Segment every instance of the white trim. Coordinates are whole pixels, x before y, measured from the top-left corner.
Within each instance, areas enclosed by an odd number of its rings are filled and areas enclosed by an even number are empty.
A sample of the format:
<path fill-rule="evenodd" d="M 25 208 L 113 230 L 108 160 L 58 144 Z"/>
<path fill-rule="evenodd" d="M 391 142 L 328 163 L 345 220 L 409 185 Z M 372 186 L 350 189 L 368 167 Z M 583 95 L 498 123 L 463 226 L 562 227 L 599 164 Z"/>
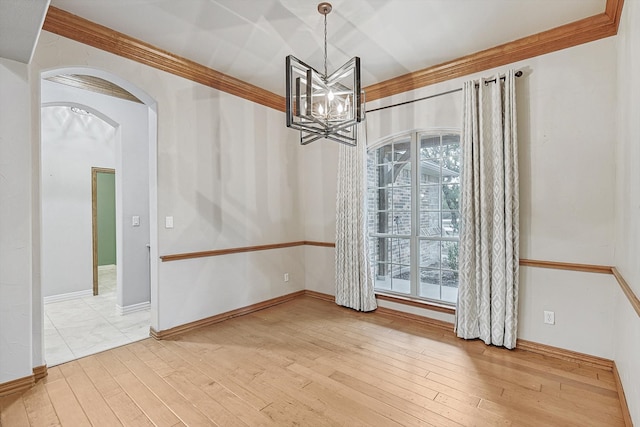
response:
<path fill-rule="evenodd" d="M 58 67 L 45 70 L 41 70 L 40 76 L 42 80 L 50 77 L 62 74 L 82 74 L 100 78 L 108 81 L 124 89 L 140 100 L 142 103 L 155 110 L 156 108 L 156 101 L 147 93 L 139 87 L 123 78 L 122 78 L 117 75 L 103 69 L 87 66 L 81 66 L 77 67 Z"/>
<path fill-rule="evenodd" d="M 78 299 L 90 296 L 93 296 L 93 292 L 91 288 L 86 290 L 73 292 L 62 294 L 48 296 L 43 298 L 44 305 L 45 304 L 53 303 L 71 300 Z"/>
<path fill-rule="evenodd" d="M 379 148 L 387 144 L 393 140 L 401 138 L 403 136 L 411 136 L 412 133 L 436 133 L 440 134 L 453 133 L 461 134 L 461 128 L 449 127 L 434 127 L 432 128 L 416 128 L 397 132 L 397 133 L 385 136 L 367 145 L 367 153 L 372 150 Z"/>
<path fill-rule="evenodd" d="M 146 302 L 124 306 L 124 307 L 116 304 L 116 313 L 119 315 L 125 315 L 140 311 L 144 311 L 150 309 L 151 305 L 149 300 Z"/>

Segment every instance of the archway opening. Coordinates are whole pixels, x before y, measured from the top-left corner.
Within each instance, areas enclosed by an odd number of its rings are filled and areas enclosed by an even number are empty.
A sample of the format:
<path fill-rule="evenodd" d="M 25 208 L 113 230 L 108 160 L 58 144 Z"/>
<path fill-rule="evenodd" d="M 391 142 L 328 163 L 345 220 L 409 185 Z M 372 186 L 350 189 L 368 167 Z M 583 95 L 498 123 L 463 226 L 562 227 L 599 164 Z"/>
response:
<path fill-rule="evenodd" d="M 41 163 L 40 196 L 41 230 L 39 243 L 41 287 L 44 307 L 43 332 L 44 339 L 43 360 L 50 366 L 140 339 L 148 337 L 150 327 L 157 323 L 157 261 L 156 152 L 157 140 L 155 102 L 141 90 L 116 76 L 94 69 L 66 68 L 41 73 Z M 99 266 L 96 237 L 96 207 L 92 201 L 97 171 L 114 170 L 115 198 L 115 263 Z M 113 291 L 100 292 L 99 277 L 115 284 Z M 53 339 L 63 338 L 56 344 Z"/>

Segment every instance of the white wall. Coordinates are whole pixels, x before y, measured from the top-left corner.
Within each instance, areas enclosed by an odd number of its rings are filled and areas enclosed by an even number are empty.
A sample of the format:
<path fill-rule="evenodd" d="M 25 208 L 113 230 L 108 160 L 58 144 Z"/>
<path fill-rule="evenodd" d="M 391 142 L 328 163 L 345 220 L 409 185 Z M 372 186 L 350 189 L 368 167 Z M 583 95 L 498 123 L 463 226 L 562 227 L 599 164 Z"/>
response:
<path fill-rule="evenodd" d="M 614 172 L 613 146 L 616 140 L 616 49 L 613 37 L 463 78 L 456 79 L 369 103 L 367 110 L 460 88 L 464 80 L 492 75 L 510 68 L 522 69 L 526 74 L 517 80 L 520 182 L 520 258 L 565 262 L 607 265 L 613 264 Z M 616 285 L 611 276 L 554 270 L 522 268 L 521 278 L 519 338 L 608 358 L 613 358 L 612 340 Z M 317 146 L 301 154 L 306 173 L 303 192 L 306 240 L 333 241 L 335 227 L 335 177 L 338 151 L 318 141 Z M 414 128 L 459 128 L 461 123 L 461 92 L 406 105 L 369 113 L 366 120 L 370 145 L 385 136 Z M 312 259 L 320 264 L 310 271 L 307 265 L 309 286 L 314 290 L 333 294 L 333 277 L 319 278 L 318 272 L 333 272 L 333 248 L 313 248 Z M 543 324 L 543 309 L 554 309 L 558 322 L 552 327 Z M 585 325 L 592 328 L 593 334 L 585 334 Z"/>
<path fill-rule="evenodd" d="M 32 225 L 31 194 L 32 177 L 31 172 L 31 101 L 28 69 L 27 65 L 0 58 L 0 384 L 12 380 L 30 375 L 34 366 L 32 347 L 40 345 L 41 336 L 35 337 L 38 342 L 32 345 L 32 300 L 31 296 L 32 272 L 31 229 Z M 34 317 L 41 319 L 38 306 L 38 312 Z"/>
<path fill-rule="evenodd" d="M 300 147 L 298 161 L 300 165 L 300 184 L 302 189 L 300 200 L 302 221 L 304 229 L 304 240 L 322 242 L 335 242 L 335 200 L 337 185 L 337 169 L 338 147 L 337 143 L 320 140 L 311 144 Z M 308 290 L 335 295 L 335 248 L 312 246 L 304 246 L 305 286 Z M 299 132 L 290 131 L 299 139 Z"/>
<path fill-rule="evenodd" d="M 115 168 L 115 128 L 95 115 L 80 115 L 71 111 L 69 106 L 51 106 L 42 108 L 41 117 L 41 160 L 42 166 L 41 187 L 42 226 L 41 230 L 42 276 L 42 293 L 44 297 L 83 291 L 91 291 L 93 282 L 92 233 L 92 196 L 91 167 Z"/>
<path fill-rule="evenodd" d="M 110 145 L 92 154 L 91 161 L 96 162 L 93 166 L 109 164 L 116 169 L 116 196 L 117 272 L 118 282 L 116 304 L 121 308 L 150 301 L 148 250 L 146 246 L 150 239 L 149 186 L 149 108 L 142 104 L 75 88 L 44 80 L 41 83 L 41 102 L 46 105 L 68 103 L 90 107 L 97 114 L 101 114 L 116 129 L 109 131 L 113 136 Z M 91 232 L 90 213 L 91 187 L 84 187 L 84 197 L 89 194 L 89 217 L 82 217 L 90 222 L 79 234 L 72 235 L 78 249 L 87 250 L 77 263 L 83 270 L 82 280 L 90 279 L 82 284 L 86 287 L 92 287 Z M 47 210 L 53 206 L 43 204 L 42 257 L 43 268 L 51 266 L 47 271 L 55 271 L 57 259 L 49 260 L 51 247 L 46 240 L 53 224 L 45 222 L 50 214 Z M 44 167 L 51 163 L 46 155 L 60 156 L 60 152 L 42 151 L 41 160 Z M 57 130 L 63 134 L 59 138 L 70 137 L 73 127 L 66 126 Z M 140 217 L 140 227 L 132 227 L 132 218 L 135 214 Z M 49 138 L 54 128 L 42 128 L 43 138 Z M 89 128 L 93 140 L 100 140 L 100 134 Z M 43 175 L 43 195 L 47 194 L 48 188 L 44 186 L 48 178 Z M 80 146 L 73 145 L 77 157 L 81 155 Z M 66 167 L 63 157 L 58 157 L 61 169 Z M 59 203 L 69 203 L 70 199 L 67 194 Z M 66 278 L 74 278 L 67 271 Z M 70 223 L 68 232 L 74 224 Z M 65 156 L 72 155 L 68 151 Z M 108 156 L 101 161 L 102 156 Z"/>
<path fill-rule="evenodd" d="M 39 79 L 30 78 L 44 70 L 73 64 L 104 69 L 135 84 L 158 102 L 158 216 L 174 215 L 176 228 L 153 230 L 158 236 L 156 253 L 165 254 L 297 240 L 333 241 L 335 230 L 335 174 L 338 154 L 334 143 L 317 142 L 307 147 L 298 147 L 297 132 L 285 129 L 283 114 L 161 71 L 43 32 L 31 67 L 0 60 L 0 150 L 0 214 L 0 379 L 0 383 L 31 374 L 32 365 L 31 318 L 31 256 L 32 181 L 40 179 L 30 151 L 38 151 L 38 113 L 29 120 L 30 90 L 38 103 Z M 616 40 L 611 38 L 521 62 L 513 66 L 528 68 L 527 75 L 518 82 L 519 99 L 525 101 L 519 109 L 521 160 L 521 256 L 534 259 L 601 264 L 613 264 L 613 201 L 626 203 L 620 195 L 614 198 L 613 148 L 616 137 Z M 304 288 L 304 282 L 313 279 L 310 289 L 333 292 L 333 248 L 294 248 L 159 264 L 154 327 L 160 330 Z M 606 336 L 585 337 L 580 323 L 586 311 L 602 302 L 600 310 L 591 321 L 606 328 L 610 318 L 623 325 L 634 325 L 619 292 L 615 302 L 597 300 L 613 286 L 605 274 L 589 277 L 587 288 L 582 288 L 583 274 L 551 270 L 541 274 L 523 274 L 521 338 L 554 345 L 554 336 L 572 337 L 562 347 L 610 358 L 614 350 L 605 348 Z M 637 334 L 636 326 L 629 326 L 614 351 L 635 415 L 638 411 Z M 626 261 L 615 254 L 623 273 L 638 293 L 637 236 L 617 238 L 619 252 L 630 253 Z M 373 103 L 370 107 L 461 87 L 462 78 Z M 534 323 L 537 311 L 551 302 L 559 319 L 570 319 L 555 326 L 557 332 L 551 335 Z M 634 115 L 629 118 L 618 158 L 626 161 L 637 152 L 638 131 L 632 126 Z M 637 228 L 637 204 L 628 204 L 617 221 L 619 231 L 626 220 Z M 368 126 L 381 132 L 396 122 L 370 115 Z M 631 44 L 622 44 L 631 63 L 638 64 Z M 637 90 L 624 97 L 637 113 Z M 280 281 L 283 269 L 293 276 L 288 285 Z M 631 177 L 639 165 L 634 162 L 624 169 Z M 632 18 L 625 11 L 626 32 L 630 33 Z M 547 279 L 558 285 L 552 288 L 538 282 Z M 414 120 L 420 116 L 418 109 L 429 109 L 415 104 Z M 311 261 L 316 262 L 312 270 L 303 267 Z M 39 294 L 39 285 L 34 282 L 33 294 Z M 408 127 L 425 127 L 406 121 Z"/>
<path fill-rule="evenodd" d="M 157 102 L 158 124 L 157 160 L 158 164 L 157 209 L 159 219 L 157 253 L 163 255 L 303 240 L 300 212 L 297 133 L 286 129 L 283 113 L 75 42 L 43 32 L 32 63 L 33 73 L 63 66 L 87 66 L 107 71 L 137 86 Z M 220 258 L 200 258 L 190 261 L 160 262 L 157 272 L 158 288 L 152 291 L 152 327 L 162 330 L 299 290 L 304 288 L 303 246 L 290 249 L 231 255 Z M 165 216 L 174 216 L 174 229 L 164 229 Z M 290 272 L 290 280 L 286 285 L 281 277 L 284 272 Z"/>
<path fill-rule="evenodd" d="M 286 128 L 284 114 L 225 93 L 172 77 L 171 87 L 175 90 L 175 97 L 165 105 L 160 100 L 159 135 L 159 219 L 173 215 L 175 229 L 160 228 L 160 255 L 296 241 L 302 240 L 298 198 L 299 194 L 296 133 Z M 303 247 L 161 263 L 159 270 L 159 292 L 160 330 L 258 302 L 304 288 Z M 283 283 L 284 272 L 290 272 L 290 282 Z"/>
<path fill-rule="evenodd" d="M 624 6 L 617 42 L 618 56 L 619 133 L 616 149 L 617 172 L 615 189 L 616 201 L 615 264 L 636 295 L 640 297 L 640 206 L 640 28 L 636 25 L 640 20 L 640 4 L 635 1 L 627 1 Z M 640 425 L 640 319 L 623 293 L 618 291 L 615 308 L 616 336 L 615 359 L 621 378 L 630 412 L 635 425 Z"/>

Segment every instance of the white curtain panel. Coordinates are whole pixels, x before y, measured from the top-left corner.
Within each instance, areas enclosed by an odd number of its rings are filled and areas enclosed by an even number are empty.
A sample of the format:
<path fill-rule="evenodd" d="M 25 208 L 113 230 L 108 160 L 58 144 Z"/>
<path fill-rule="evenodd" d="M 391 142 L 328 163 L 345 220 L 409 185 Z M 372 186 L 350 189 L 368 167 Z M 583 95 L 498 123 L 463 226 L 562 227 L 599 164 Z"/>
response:
<path fill-rule="evenodd" d="M 371 311 L 377 308 L 374 290 L 373 274 L 369 260 L 366 220 L 366 202 L 365 198 L 366 190 L 366 138 L 359 138 L 357 145 L 353 147 L 340 144 L 339 151 L 336 209 L 336 245 L 335 256 L 336 278 L 336 304 L 362 311 Z M 360 124 L 358 131 L 358 135 L 363 135 L 364 124 Z"/>
<path fill-rule="evenodd" d="M 462 225 L 460 236 L 459 258 L 460 276 L 456 317 L 456 332 L 459 337 L 467 339 L 480 338 L 487 344 L 502 346 L 511 349 L 516 346 L 517 328 L 519 269 L 519 217 L 518 160 L 516 121 L 515 76 L 512 69 L 501 82 L 500 76 L 494 76 L 495 82 L 485 80 L 466 82 L 463 89 L 464 104 L 463 108 L 461 210 Z"/>

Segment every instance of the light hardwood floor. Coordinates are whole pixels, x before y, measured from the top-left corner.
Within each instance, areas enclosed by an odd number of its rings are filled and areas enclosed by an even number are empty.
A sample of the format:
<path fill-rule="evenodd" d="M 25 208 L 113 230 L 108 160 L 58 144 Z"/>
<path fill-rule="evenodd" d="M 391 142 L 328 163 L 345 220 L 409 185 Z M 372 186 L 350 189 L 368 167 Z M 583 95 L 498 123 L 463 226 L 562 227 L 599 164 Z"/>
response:
<path fill-rule="evenodd" d="M 277 306 L 183 334 L 175 339 L 160 341 L 148 339 L 51 368 L 48 376 L 27 392 L 0 398 L 0 418 L 2 426 L 168 426 L 291 426 L 399 426 L 485 426 L 508 425 L 539 426 L 624 426 L 613 373 L 523 351 L 510 351 L 456 338 L 452 333 L 381 314 L 362 314 L 319 299 L 303 297 Z"/>

